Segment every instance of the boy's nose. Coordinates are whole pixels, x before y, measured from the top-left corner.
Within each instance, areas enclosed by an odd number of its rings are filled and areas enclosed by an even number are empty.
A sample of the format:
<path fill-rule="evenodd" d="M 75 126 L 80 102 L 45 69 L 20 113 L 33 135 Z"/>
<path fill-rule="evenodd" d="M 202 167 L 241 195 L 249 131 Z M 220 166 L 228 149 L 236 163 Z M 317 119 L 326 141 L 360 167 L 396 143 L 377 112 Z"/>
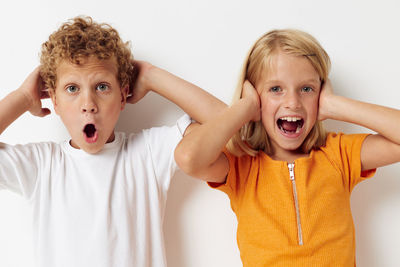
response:
<path fill-rule="evenodd" d="M 95 102 L 91 96 L 86 96 L 81 103 L 81 111 L 84 113 L 97 113 L 98 109 L 98 108 Z"/>
<path fill-rule="evenodd" d="M 83 106 L 82 108 L 82 112 L 87 113 L 96 113 L 97 111 L 97 107 L 95 106 Z"/>

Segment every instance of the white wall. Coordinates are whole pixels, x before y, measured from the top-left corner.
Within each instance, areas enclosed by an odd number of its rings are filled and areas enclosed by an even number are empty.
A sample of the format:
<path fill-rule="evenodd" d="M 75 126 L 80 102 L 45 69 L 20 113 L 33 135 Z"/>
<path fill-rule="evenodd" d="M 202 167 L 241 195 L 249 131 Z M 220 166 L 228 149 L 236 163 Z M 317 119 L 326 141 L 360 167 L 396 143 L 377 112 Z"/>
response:
<path fill-rule="evenodd" d="M 231 97 L 241 63 L 249 47 L 261 34 L 274 28 L 295 27 L 313 34 L 322 44 L 330 55 L 333 63 L 331 77 L 337 93 L 349 97 L 393 107 L 400 108 L 400 86 L 398 80 L 400 76 L 400 49 L 399 18 L 400 4 L 394 0 L 369 1 L 363 0 L 340 0 L 325 2 L 320 0 L 286 1 L 240 1 L 236 0 L 166 1 L 107 1 L 103 0 L 91 1 L 74 0 L 66 1 L 1 1 L 0 6 L 1 39 L 0 44 L 0 98 L 20 85 L 29 72 L 38 64 L 38 53 L 42 42 L 65 20 L 80 14 L 91 15 L 95 20 L 108 22 L 117 28 L 125 40 L 131 40 L 134 54 L 137 59 L 147 60 L 199 85 L 227 103 Z M 200 267 L 241 266 L 236 240 L 236 220 L 226 196 L 222 193 L 208 188 L 205 184 L 181 174 L 177 174 L 171 186 L 165 223 L 166 241 L 169 267 Z M 352 197 L 352 205 L 357 234 L 357 260 L 359 266 L 368 267 L 382 266 L 397 267 L 400 262 L 400 164 L 380 169 L 374 178 L 357 186 Z M 0 266 L 31 266 L 32 254 L 30 211 L 26 202 L 17 195 L 2 190 L 0 198 Z M 140 103 L 125 110 L 116 130 L 136 131 L 142 128 L 174 122 L 182 112 L 176 107 L 155 94 L 148 96 Z M 7 129 L 0 138 L 0 142 L 23 143 L 48 140 L 59 141 L 67 138 L 68 134 L 55 114 L 43 120 L 26 113 Z M 365 132 L 362 128 L 338 122 L 327 122 L 327 127 L 332 130 L 351 132 Z"/>

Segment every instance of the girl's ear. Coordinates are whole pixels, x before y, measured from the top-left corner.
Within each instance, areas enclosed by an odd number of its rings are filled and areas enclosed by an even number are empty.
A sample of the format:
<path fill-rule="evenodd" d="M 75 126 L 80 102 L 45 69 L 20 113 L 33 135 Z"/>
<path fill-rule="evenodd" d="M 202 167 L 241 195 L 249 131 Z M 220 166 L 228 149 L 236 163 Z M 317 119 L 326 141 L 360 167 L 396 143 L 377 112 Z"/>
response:
<path fill-rule="evenodd" d="M 127 99 L 129 91 L 129 85 L 128 85 L 123 88 L 121 88 L 121 110 L 123 110 L 127 101 Z"/>
<path fill-rule="evenodd" d="M 56 99 L 56 95 L 55 90 L 56 89 L 50 88 L 49 87 L 48 92 L 53 104 L 55 112 L 59 115 L 58 111 L 58 107 Z"/>

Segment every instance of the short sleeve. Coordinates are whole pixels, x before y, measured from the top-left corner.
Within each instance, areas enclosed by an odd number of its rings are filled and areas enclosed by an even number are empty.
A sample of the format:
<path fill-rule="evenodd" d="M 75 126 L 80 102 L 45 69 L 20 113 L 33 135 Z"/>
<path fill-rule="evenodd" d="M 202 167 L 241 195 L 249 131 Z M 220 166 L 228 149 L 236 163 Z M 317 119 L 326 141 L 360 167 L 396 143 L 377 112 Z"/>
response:
<path fill-rule="evenodd" d="M 156 177 L 159 182 L 168 188 L 170 178 L 177 169 L 177 165 L 174 158 L 174 151 L 177 145 L 182 138 L 187 127 L 191 124 L 191 118 L 187 115 L 183 115 L 173 126 L 167 127 L 169 126 L 156 127 L 144 130 L 143 132 L 145 139 L 146 145 L 149 149 Z"/>
<path fill-rule="evenodd" d="M 229 164 L 229 170 L 226 179 L 225 183 L 218 183 L 208 182 L 208 185 L 211 187 L 219 190 L 226 193 L 231 199 L 236 199 L 240 197 L 241 192 L 245 192 L 244 191 L 245 184 L 249 176 L 250 171 L 252 166 L 252 157 L 246 155 L 239 157 L 235 156 L 225 149 L 223 152 L 228 160 Z"/>
<path fill-rule="evenodd" d="M 7 189 L 17 193 L 29 199 L 34 191 L 39 175 L 39 171 L 41 154 L 39 149 L 36 144 L 18 145 L 13 146 L 2 143 L 0 143 L 0 189 Z"/>
<path fill-rule="evenodd" d="M 355 185 L 364 180 L 371 177 L 376 173 L 376 169 L 364 171 L 361 170 L 361 151 L 362 145 L 364 141 L 368 134 L 350 134 L 348 135 L 340 133 L 338 134 L 330 133 L 327 138 L 326 149 L 329 157 L 342 174 L 344 179 L 344 183 L 348 186 L 349 191 L 352 191 Z"/>

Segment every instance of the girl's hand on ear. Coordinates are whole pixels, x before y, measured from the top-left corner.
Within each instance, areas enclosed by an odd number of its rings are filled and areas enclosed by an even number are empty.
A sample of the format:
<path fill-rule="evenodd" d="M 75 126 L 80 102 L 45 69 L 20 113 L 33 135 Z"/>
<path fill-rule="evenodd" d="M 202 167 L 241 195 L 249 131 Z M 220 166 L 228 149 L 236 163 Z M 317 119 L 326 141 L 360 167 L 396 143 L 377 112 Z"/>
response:
<path fill-rule="evenodd" d="M 49 98 L 49 94 L 45 87 L 44 83 L 40 75 L 39 68 L 40 67 L 36 67 L 29 75 L 25 80 L 18 90 L 22 93 L 26 100 L 27 106 L 28 111 L 34 116 L 43 117 L 51 113 L 48 108 L 43 108 L 41 100 L 44 99 Z"/>
<path fill-rule="evenodd" d="M 331 99 L 336 95 L 334 95 L 332 86 L 331 82 L 328 78 L 322 86 L 319 99 L 319 105 L 318 120 L 322 121 L 323 120 L 327 120 L 325 119 L 331 118 L 332 113 L 331 108 Z"/>
<path fill-rule="evenodd" d="M 127 103 L 129 103 L 133 104 L 137 102 L 143 98 L 150 90 L 149 86 L 147 86 L 147 74 L 152 67 L 153 66 L 149 63 L 144 61 L 134 61 L 134 67 L 133 80 L 130 86 L 128 95 L 127 99 Z"/>
<path fill-rule="evenodd" d="M 260 100 L 258 92 L 248 80 L 246 80 L 243 85 L 242 95 L 242 99 L 248 101 L 250 105 L 249 111 L 250 115 L 250 120 L 255 122 L 260 120 L 261 118 Z"/>

